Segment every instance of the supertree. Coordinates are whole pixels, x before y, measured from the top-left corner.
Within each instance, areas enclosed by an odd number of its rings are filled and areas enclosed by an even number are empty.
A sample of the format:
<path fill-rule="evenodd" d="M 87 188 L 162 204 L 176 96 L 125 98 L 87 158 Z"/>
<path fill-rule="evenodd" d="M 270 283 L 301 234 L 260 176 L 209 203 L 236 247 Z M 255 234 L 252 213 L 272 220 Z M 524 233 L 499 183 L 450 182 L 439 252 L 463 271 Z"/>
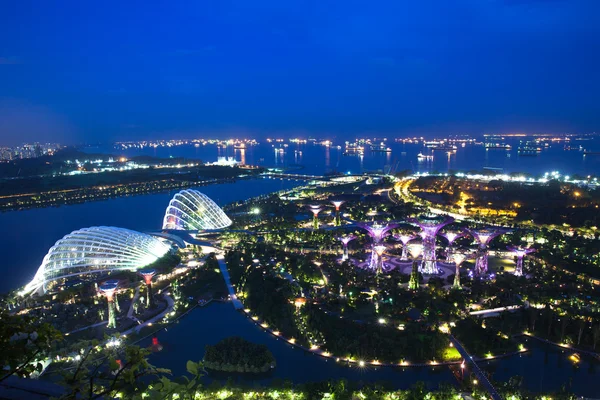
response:
<path fill-rule="evenodd" d="M 116 328 L 116 315 L 114 303 L 113 298 L 114 300 L 114 294 L 118 286 L 114 284 L 104 284 L 99 287 L 99 291 L 107 298 L 108 306 L 108 323 L 107 328 Z"/>
<path fill-rule="evenodd" d="M 412 266 L 411 274 L 408 287 L 412 290 L 417 290 L 419 287 L 418 264 L 417 259 L 421 254 L 423 249 L 423 245 L 418 243 L 414 243 L 409 245 L 408 246 L 408 250 L 412 259 L 413 259 Z"/>
<path fill-rule="evenodd" d="M 334 200 L 330 202 L 335 206 L 335 226 L 340 226 L 341 224 L 341 219 L 340 206 L 346 201 L 338 200 Z"/>
<path fill-rule="evenodd" d="M 373 224 L 359 223 L 358 226 L 366 230 L 369 235 L 372 239 L 371 258 L 368 268 L 373 271 L 376 271 L 377 267 L 377 255 L 375 250 L 375 246 L 380 245 L 382 241 L 389 231 L 398 225 L 394 223 L 384 224 Z"/>
<path fill-rule="evenodd" d="M 479 276 L 486 273 L 488 269 L 488 244 L 497 236 L 510 232 L 510 230 L 505 228 L 491 227 L 490 228 L 476 229 L 467 229 L 467 232 L 474 237 L 474 238 L 479 244 L 476 257 L 475 270 L 475 275 Z"/>
<path fill-rule="evenodd" d="M 446 238 L 448 242 L 448 246 L 446 252 L 446 263 L 450 263 L 454 262 L 453 253 L 453 245 L 455 240 L 463 236 L 465 236 L 465 232 L 448 231 L 440 235 Z"/>
<path fill-rule="evenodd" d="M 152 279 L 156 274 L 156 270 L 152 269 L 148 270 L 140 270 L 139 273 L 144 279 L 147 289 L 147 307 L 149 308 L 153 305 L 152 286 Z"/>
<path fill-rule="evenodd" d="M 313 229 L 317 230 L 318 228 L 319 230 L 319 224 L 318 215 L 322 210 L 322 208 L 318 206 L 310 206 L 310 209 L 313 214 Z"/>
<path fill-rule="evenodd" d="M 516 269 L 515 267 L 514 275 L 519 276 L 523 276 L 523 261 L 525 256 L 536 251 L 536 249 L 530 248 L 523 248 L 512 246 L 508 246 L 507 249 L 515 254 L 517 258 Z"/>
<path fill-rule="evenodd" d="M 455 276 L 453 284 L 453 288 L 459 289 L 463 288 L 461 287 L 460 278 L 460 268 L 461 264 L 465 261 L 467 257 L 466 254 L 462 253 L 453 253 L 452 256 L 454 262 L 456 266 Z"/>
<path fill-rule="evenodd" d="M 339 238 L 343 245 L 343 249 L 342 260 L 343 261 L 347 260 L 349 258 L 348 249 L 348 243 L 356 238 L 356 236 L 351 234 L 351 235 L 344 236 Z"/>
<path fill-rule="evenodd" d="M 115 305 L 115 308 L 117 312 L 121 312 L 120 305 L 118 299 L 117 293 L 116 291 L 113 295 L 113 301 Z M 112 279 L 104 282 L 104 284 L 118 286 L 119 282 L 120 281 L 116 279 Z"/>
<path fill-rule="evenodd" d="M 408 220 L 421 228 L 420 236 L 423 238 L 423 257 L 420 268 L 420 272 L 424 274 L 436 274 L 439 272 L 436 264 L 436 236 L 441 228 L 453 222 L 455 218 L 449 217 L 426 217 L 418 219 L 414 218 Z"/>
<path fill-rule="evenodd" d="M 402 242 L 403 247 L 402 248 L 401 260 L 408 260 L 408 243 L 416 237 L 415 235 L 407 234 L 396 234 L 392 236 L 394 237 L 394 239 L 399 241 Z"/>
<path fill-rule="evenodd" d="M 383 271 L 383 254 L 386 249 L 385 245 L 380 244 L 375 246 L 374 247 L 373 249 L 377 258 L 375 262 L 376 264 L 375 271 L 377 275 L 381 274 Z"/>

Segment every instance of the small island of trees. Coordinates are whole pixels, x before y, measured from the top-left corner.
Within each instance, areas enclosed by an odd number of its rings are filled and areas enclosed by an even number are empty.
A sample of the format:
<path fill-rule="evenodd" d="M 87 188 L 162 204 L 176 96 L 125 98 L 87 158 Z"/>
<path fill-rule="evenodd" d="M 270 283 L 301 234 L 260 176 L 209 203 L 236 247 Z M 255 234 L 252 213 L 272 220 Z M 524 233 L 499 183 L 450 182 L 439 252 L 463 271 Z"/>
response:
<path fill-rule="evenodd" d="M 266 372 L 276 365 L 275 358 L 265 345 L 254 344 L 239 337 L 230 337 L 222 340 L 214 345 L 207 345 L 203 362 L 206 368 L 218 371 L 246 373 L 257 373 Z"/>

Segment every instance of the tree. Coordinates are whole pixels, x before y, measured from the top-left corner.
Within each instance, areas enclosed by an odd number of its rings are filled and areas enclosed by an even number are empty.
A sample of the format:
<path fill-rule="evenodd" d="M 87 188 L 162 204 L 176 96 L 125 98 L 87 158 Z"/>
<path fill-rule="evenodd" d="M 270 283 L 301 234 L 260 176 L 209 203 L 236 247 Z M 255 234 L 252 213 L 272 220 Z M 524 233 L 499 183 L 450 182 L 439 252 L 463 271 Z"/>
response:
<path fill-rule="evenodd" d="M 156 368 L 148 362 L 147 357 L 150 353 L 150 350 L 131 345 L 127 345 L 122 348 L 118 346 L 101 345 L 98 341 L 88 341 L 86 342 L 79 342 L 66 348 L 64 356 L 72 357 L 75 363 L 74 368 L 67 369 L 62 371 L 62 384 L 66 389 L 65 395 L 61 396 L 62 400 L 83 399 L 96 399 L 122 397 L 133 398 L 147 387 L 141 378 L 147 376 L 157 376 L 171 373 L 166 369 Z"/>
<path fill-rule="evenodd" d="M 62 335 L 53 327 L 46 323 L 38 323 L 32 318 L 28 316 L 10 315 L 4 310 L 0 310 L 0 365 L 5 366 L 0 373 L 0 382 L 13 375 L 24 377 L 28 376 L 35 372 L 41 372 L 43 368 L 42 362 L 50 356 L 56 342 L 62 340 Z"/>

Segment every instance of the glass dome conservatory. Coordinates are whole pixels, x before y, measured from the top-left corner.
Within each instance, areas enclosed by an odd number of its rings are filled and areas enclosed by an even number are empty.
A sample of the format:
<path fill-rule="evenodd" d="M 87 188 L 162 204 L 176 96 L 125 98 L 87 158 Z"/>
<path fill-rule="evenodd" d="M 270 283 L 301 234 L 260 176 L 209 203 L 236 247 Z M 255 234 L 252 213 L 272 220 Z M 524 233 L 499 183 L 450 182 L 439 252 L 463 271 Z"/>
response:
<path fill-rule="evenodd" d="M 81 229 L 70 233 L 59 240 L 50 248 L 32 281 L 26 285 L 24 292 L 29 293 L 38 290 L 46 291 L 47 285 L 62 279 L 88 274 L 108 272 L 118 270 L 136 270 L 152 263 L 167 253 L 171 247 L 154 237 L 140 232 L 127 229 L 115 227 L 100 226 Z"/>
<path fill-rule="evenodd" d="M 206 195 L 198 191 L 189 189 L 180 191 L 173 197 L 168 206 L 163 221 L 163 229 L 186 230 L 202 230 L 221 229 L 230 226 L 232 222 L 219 206 Z"/>

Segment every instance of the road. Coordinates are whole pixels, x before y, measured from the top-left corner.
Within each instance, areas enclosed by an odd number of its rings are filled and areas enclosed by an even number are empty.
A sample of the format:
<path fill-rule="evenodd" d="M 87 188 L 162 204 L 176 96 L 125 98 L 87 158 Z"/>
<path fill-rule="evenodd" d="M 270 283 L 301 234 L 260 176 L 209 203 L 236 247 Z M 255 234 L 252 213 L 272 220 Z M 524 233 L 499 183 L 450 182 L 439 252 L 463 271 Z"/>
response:
<path fill-rule="evenodd" d="M 464 359 L 466 363 L 471 365 L 473 369 L 472 371 L 476 376 L 481 384 L 483 385 L 490 395 L 493 400 L 502 400 L 502 398 L 488 379 L 485 373 L 480 368 L 463 346 L 453 335 L 449 334 L 449 337 L 454 346 Z"/>

